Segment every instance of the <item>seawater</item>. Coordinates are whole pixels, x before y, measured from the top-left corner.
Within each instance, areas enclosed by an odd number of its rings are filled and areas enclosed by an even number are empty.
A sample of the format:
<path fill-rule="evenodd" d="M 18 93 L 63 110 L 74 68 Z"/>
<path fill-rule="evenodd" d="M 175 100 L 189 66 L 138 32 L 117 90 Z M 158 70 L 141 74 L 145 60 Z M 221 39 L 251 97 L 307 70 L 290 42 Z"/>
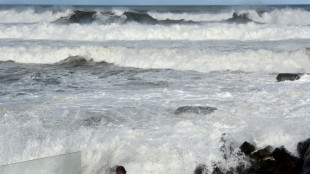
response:
<path fill-rule="evenodd" d="M 196 166 L 205 166 L 205 171 L 212 172 L 214 164 L 228 170 L 240 163 L 249 164 L 243 158 L 237 155 L 239 146 L 246 140 L 261 148 L 269 145 L 276 147 L 283 145 L 296 155 L 296 143 L 309 137 L 310 75 L 304 75 L 297 81 L 276 82 L 275 76 L 280 72 L 310 73 L 310 61 L 306 49 L 310 47 L 309 6 L 253 6 L 139 7 L 57 6 L 1 6 L 0 12 L 0 164 L 2 165 L 66 153 L 78 151 L 82 152 L 82 169 L 84 174 L 109 174 L 114 166 L 123 164 L 129 173 L 152 173 L 157 174 L 168 173 L 181 174 L 194 173 Z M 217 107 L 216 111 L 208 115 L 191 113 L 175 114 L 175 109 L 183 106 L 204 106 Z"/>

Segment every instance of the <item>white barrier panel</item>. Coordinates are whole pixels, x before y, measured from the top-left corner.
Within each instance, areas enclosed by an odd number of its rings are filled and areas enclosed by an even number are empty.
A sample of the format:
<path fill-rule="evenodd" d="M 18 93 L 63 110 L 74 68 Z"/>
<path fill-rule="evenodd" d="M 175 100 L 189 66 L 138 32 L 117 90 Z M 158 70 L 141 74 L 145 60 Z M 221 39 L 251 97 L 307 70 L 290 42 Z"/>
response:
<path fill-rule="evenodd" d="M 81 153 L 79 152 L 75 152 L 73 153 L 65 154 L 61 155 L 44 158 L 38 159 L 22 162 L 0 166 L 0 174 L 81 174 Z"/>
<path fill-rule="evenodd" d="M 306 53 L 310 58 L 310 48 L 306 48 Z"/>

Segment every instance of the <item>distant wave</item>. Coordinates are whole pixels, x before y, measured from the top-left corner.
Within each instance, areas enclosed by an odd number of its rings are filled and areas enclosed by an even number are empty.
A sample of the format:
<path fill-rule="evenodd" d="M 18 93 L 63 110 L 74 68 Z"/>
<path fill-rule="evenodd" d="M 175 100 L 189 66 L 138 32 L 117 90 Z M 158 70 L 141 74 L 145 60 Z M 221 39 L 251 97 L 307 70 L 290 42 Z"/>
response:
<path fill-rule="evenodd" d="M 85 25 L 81 25 L 77 23 L 73 23 L 69 25 L 63 25 L 48 23 L 24 24 L 14 25 L 0 24 L 0 39 L 35 39 L 58 40 L 72 40 L 95 41 L 120 40 L 276 40 L 299 39 L 310 39 L 310 28 L 307 26 L 293 26 L 262 25 L 255 23 L 248 23 L 238 24 L 226 22 L 222 23 L 193 24 L 187 25 L 174 24 L 170 25 L 155 25 L 139 24 L 130 22 L 125 24 L 110 24 L 104 25 L 93 23 Z"/>
<path fill-rule="evenodd" d="M 310 20 L 305 20 L 310 18 L 310 12 L 305 9 L 297 8 L 254 9 L 249 8 L 236 9 L 238 8 L 222 9 L 200 9 L 196 11 L 191 10 L 177 11 L 169 8 L 163 11 L 158 11 L 154 8 L 144 10 L 131 8 L 111 7 L 110 8 L 104 7 L 93 8 L 87 7 L 83 8 L 73 7 L 38 7 L 26 6 L 28 7 L 0 8 L 0 39 L 30 39 L 63 40 L 99 41 L 116 40 L 243 40 L 277 40 L 300 39 L 310 39 Z"/>
<path fill-rule="evenodd" d="M 122 23 L 135 22 L 143 24 L 176 24 L 195 23 L 191 21 L 186 21 L 182 19 L 180 20 L 169 20 L 171 19 L 160 20 L 156 19 L 145 13 L 141 13 L 137 12 L 127 11 L 120 15 L 113 13 L 113 11 L 100 12 L 92 11 L 83 11 L 77 10 L 67 16 L 63 17 L 61 17 L 54 22 L 58 23 L 67 24 L 73 23 L 88 24 L 94 22 L 101 23 L 101 24 Z"/>
<path fill-rule="evenodd" d="M 53 7 L 25 6 L 27 7 L 4 8 L 0 8 L 0 23 L 25 23 L 56 22 L 66 24 L 76 23 L 87 24 L 94 22 L 104 24 L 136 22 L 146 24 L 188 24 L 186 23 L 195 24 L 210 22 L 226 22 L 243 23 L 254 22 L 266 24 L 291 25 L 310 25 L 310 21 L 305 19 L 310 18 L 310 11 L 301 8 L 259 9 L 232 8 L 213 10 L 182 11 L 174 11 L 173 9 L 165 11 L 157 11 L 153 9 L 140 11 L 128 8 L 119 8 L 115 7 L 107 8 L 89 8 L 81 9 L 74 7 L 61 6 Z"/>
<path fill-rule="evenodd" d="M 65 24 L 75 23 L 86 24 L 90 23 L 95 22 L 106 24 L 117 23 L 123 23 L 134 22 L 144 24 L 159 24 L 163 25 L 176 24 L 202 24 L 208 22 L 220 22 L 216 20 L 215 21 L 202 19 L 198 20 L 192 20 L 183 16 L 185 18 L 169 18 L 159 19 L 155 16 L 150 14 L 141 12 L 125 11 L 120 15 L 116 14 L 112 11 L 101 12 L 91 11 L 83 11 L 77 10 L 65 17 L 61 17 L 55 21 Z M 237 23 L 244 23 L 253 22 L 249 13 L 247 12 L 239 13 L 235 12 L 220 21 L 222 22 Z"/>
<path fill-rule="evenodd" d="M 154 12 L 138 12 L 126 10 L 116 13 L 113 10 L 109 11 L 79 11 L 81 10 L 74 11 L 66 17 L 62 16 L 58 20 L 68 19 L 64 22 L 71 23 L 86 23 L 97 22 L 105 24 L 108 23 L 121 23 L 134 22 L 146 24 L 183 24 L 190 23 L 195 24 L 210 22 L 218 22 L 243 23 L 254 22 L 266 24 L 296 25 L 310 25 L 310 21 L 306 20 L 310 16 L 310 12 L 305 10 L 299 9 L 291 9 L 276 9 L 268 12 L 264 11 L 250 10 L 230 10 L 213 13 L 203 11 L 198 13 L 192 13 Z"/>

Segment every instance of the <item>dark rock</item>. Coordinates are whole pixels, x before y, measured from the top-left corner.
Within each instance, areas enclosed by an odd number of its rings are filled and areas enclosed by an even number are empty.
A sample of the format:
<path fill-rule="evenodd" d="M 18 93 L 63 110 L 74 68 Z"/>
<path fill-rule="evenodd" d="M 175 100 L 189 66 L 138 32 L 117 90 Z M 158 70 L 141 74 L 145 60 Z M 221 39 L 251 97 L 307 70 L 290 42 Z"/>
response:
<path fill-rule="evenodd" d="M 214 169 L 213 167 L 213 171 L 212 174 L 224 174 L 226 173 L 222 171 L 219 167 L 215 167 Z"/>
<path fill-rule="evenodd" d="M 209 114 L 215 111 L 216 110 L 218 109 L 214 107 L 200 106 L 182 106 L 184 107 L 179 107 L 175 112 L 175 114 L 179 115 L 177 114 L 187 113 L 202 114 Z"/>
<path fill-rule="evenodd" d="M 309 147 L 310 143 L 310 139 L 308 139 L 304 141 L 298 143 L 297 148 L 298 153 L 300 158 L 304 158 L 305 155 L 307 150 Z"/>
<path fill-rule="evenodd" d="M 302 174 L 310 174 L 310 148 L 308 148 L 303 159 L 304 160 L 302 168 Z"/>
<path fill-rule="evenodd" d="M 196 168 L 194 172 L 194 174 L 203 174 L 204 171 L 206 166 L 204 165 L 200 165 L 197 167 Z"/>
<path fill-rule="evenodd" d="M 245 164 L 243 163 L 239 163 L 235 168 L 235 172 L 233 173 L 241 173 L 245 168 Z"/>
<path fill-rule="evenodd" d="M 246 142 L 243 143 L 240 147 L 241 151 L 246 155 L 248 156 L 252 154 L 251 153 L 255 151 L 255 149 L 256 149 L 254 145 L 251 144 L 246 141 Z"/>
<path fill-rule="evenodd" d="M 292 81 L 300 79 L 300 77 L 304 74 L 298 73 L 281 73 L 279 74 L 278 74 L 276 78 L 278 82 L 280 82 L 288 80 Z"/>
<path fill-rule="evenodd" d="M 278 148 L 277 148 L 273 151 L 271 155 L 272 155 L 274 159 L 280 162 L 287 163 L 287 164 L 294 163 L 296 162 L 298 158 L 293 156 L 294 155 L 289 154 L 291 153 L 289 152 L 282 146 Z"/>
<path fill-rule="evenodd" d="M 267 147 L 259 150 L 253 153 L 252 153 L 251 157 L 254 161 L 251 167 L 247 169 L 242 171 L 241 174 L 300 174 L 301 172 L 302 164 L 302 160 L 292 155 L 283 147 L 276 148 L 272 153 L 270 153 L 271 149 L 271 147 Z"/>
<path fill-rule="evenodd" d="M 256 161 L 259 161 L 264 160 L 268 158 L 273 158 L 271 154 L 272 150 L 272 147 L 270 146 L 268 146 L 263 149 L 257 150 L 257 151 L 252 153 L 250 157 L 252 159 Z"/>
<path fill-rule="evenodd" d="M 278 162 L 281 164 L 281 171 L 285 171 L 289 173 L 299 173 L 301 172 L 302 164 L 303 163 L 301 159 L 296 157 L 292 155 L 282 146 L 283 147 L 277 148 L 272 152 L 272 154 L 273 158 Z"/>
<path fill-rule="evenodd" d="M 279 173 L 280 170 L 282 166 L 279 162 L 275 161 L 276 160 L 266 159 L 268 160 L 264 160 L 257 163 L 253 165 L 252 170 L 256 172 L 269 173 L 274 174 Z"/>
<path fill-rule="evenodd" d="M 302 142 L 299 142 L 297 146 L 297 150 L 300 157 L 303 159 L 302 174 L 310 174 L 310 139 L 308 139 Z"/>

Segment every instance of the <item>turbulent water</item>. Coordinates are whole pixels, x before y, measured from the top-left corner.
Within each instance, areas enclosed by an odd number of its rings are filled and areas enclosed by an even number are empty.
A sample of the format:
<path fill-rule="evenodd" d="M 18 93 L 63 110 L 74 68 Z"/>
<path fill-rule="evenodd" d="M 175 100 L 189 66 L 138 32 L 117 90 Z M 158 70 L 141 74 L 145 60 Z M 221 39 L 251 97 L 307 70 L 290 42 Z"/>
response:
<path fill-rule="evenodd" d="M 310 136 L 309 116 L 310 110 L 310 75 L 304 75 L 297 81 L 277 82 L 275 78 L 279 72 L 310 73 L 310 60 L 309 56 L 310 38 L 310 6 L 267 6 L 245 7 L 236 6 L 178 7 L 99 7 L 40 6 L 0 6 L 0 165 L 78 151 L 82 151 L 82 169 L 84 174 L 109 174 L 114 166 L 123 164 L 129 173 L 178 174 L 194 173 L 196 166 L 205 166 L 205 171 L 212 172 L 215 164 L 224 170 L 242 163 L 247 164 L 243 157 L 238 155 L 238 147 L 246 140 L 260 147 L 284 145 L 287 149 L 296 154 L 296 143 Z M 197 112 L 176 114 L 176 109 L 185 106 L 205 106 L 218 108 L 212 113 Z"/>

